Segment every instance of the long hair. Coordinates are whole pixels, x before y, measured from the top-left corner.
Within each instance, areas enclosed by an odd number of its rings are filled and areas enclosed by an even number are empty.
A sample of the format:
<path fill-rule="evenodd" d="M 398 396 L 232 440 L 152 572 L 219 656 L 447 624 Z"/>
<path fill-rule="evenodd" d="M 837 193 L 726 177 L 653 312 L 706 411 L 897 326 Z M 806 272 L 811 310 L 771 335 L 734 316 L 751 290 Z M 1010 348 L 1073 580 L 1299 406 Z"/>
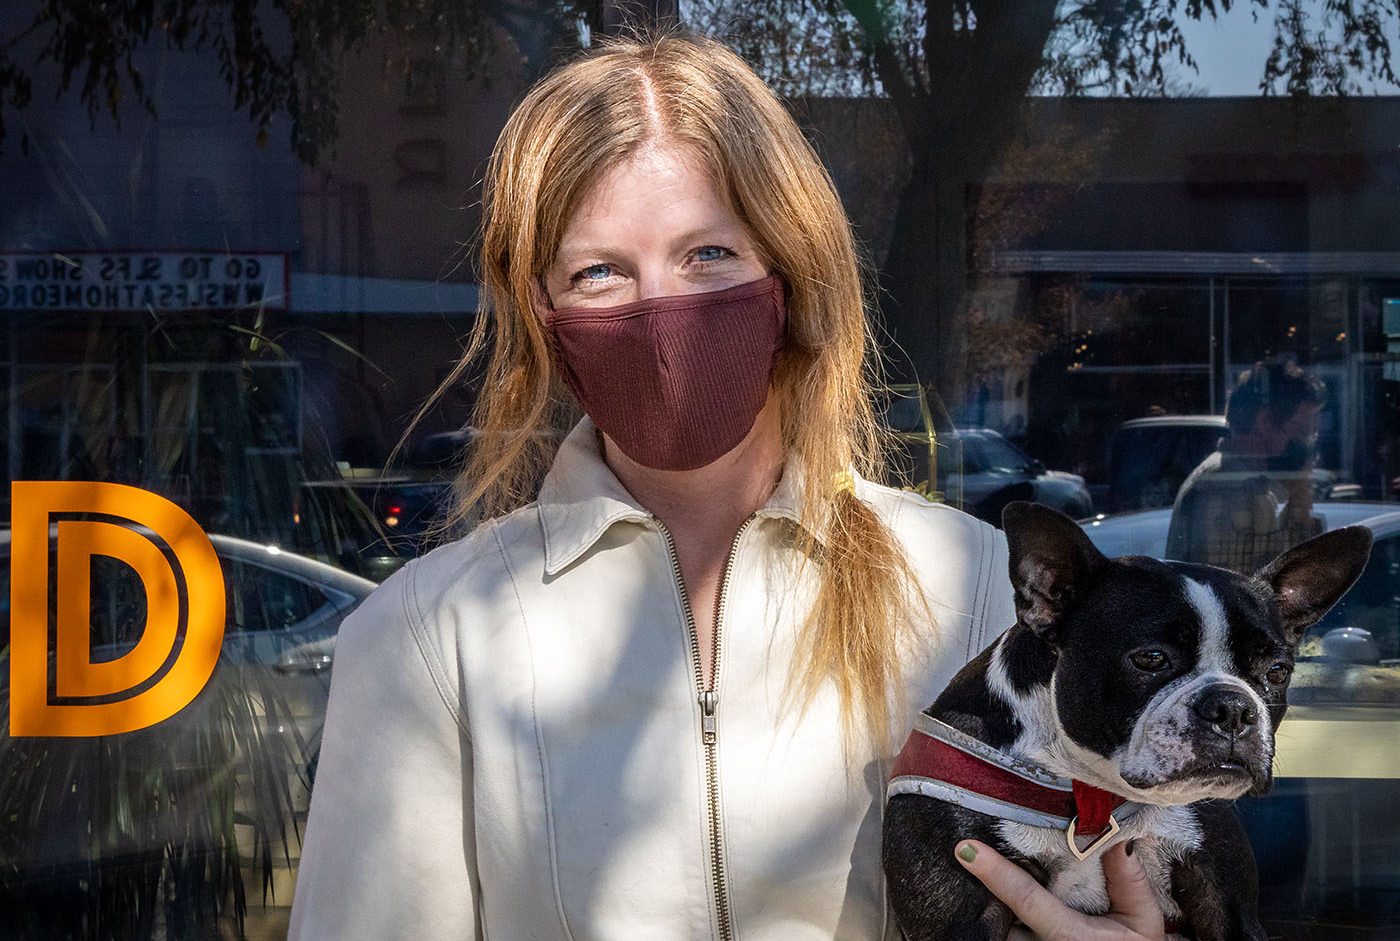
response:
<path fill-rule="evenodd" d="M 555 254 L 572 213 L 599 176 L 650 144 L 663 143 L 694 159 L 748 227 L 763 255 L 789 286 L 787 340 L 773 372 L 785 452 L 802 467 L 801 525 L 796 527 L 797 557 L 819 568 L 819 589 L 799 636 L 800 654 L 790 673 L 789 694 L 803 709 L 828 681 L 835 685 L 848 739 L 862 724 L 878 750 L 887 751 L 892 713 L 904 709 L 899 656 L 912 600 L 923 601 L 898 540 L 849 486 L 848 467 L 869 478 L 883 466 L 871 394 L 879 379 L 878 356 L 866 315 L 863 265 L 837 192 L 823 165 L 781 102 L 739 56 L 712 40 L 673 33 L 652 37 L 609 41 L 580 55 L 537 82 L 511 114 L 491 155 L 483 188 L 480 269 L 483 303 L 464 356 L 413 422 L 490 346 L 472 421 L 477 430 L 466 466 L 455 482 L 456 504 L 451 521 L 498 515 L 527 503 L 554 449 L 548 430 L 574 405 L 553 367 L 548 336 L 535 309 L 539 281 Z"/>

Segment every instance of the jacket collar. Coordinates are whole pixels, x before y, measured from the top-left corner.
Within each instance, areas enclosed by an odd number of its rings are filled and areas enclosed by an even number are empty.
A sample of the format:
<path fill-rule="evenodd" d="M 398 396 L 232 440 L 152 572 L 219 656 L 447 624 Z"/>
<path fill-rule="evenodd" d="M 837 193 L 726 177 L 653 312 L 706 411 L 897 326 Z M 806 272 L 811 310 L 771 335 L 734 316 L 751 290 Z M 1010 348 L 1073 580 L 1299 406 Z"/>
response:
<path fill-rule="evenodd" d="M 561 443 L 550 468 L 543 479 L 537 500 L 537 506 L 544 537 L 546 575 L 554 575 L 580 557 L 615 523 L 623 521 L 650 523 L 655 519 L 619 481 L 603 459 L 596 425 L 586 414 Z M 790 456 L 777 487 L 757 513 L 758 517 L 782 517 L 797 523 L 800 519 L 801 467 Z M 869 484 L 857 474 L 851 472 L 856 496 L 864 496 Z"/>

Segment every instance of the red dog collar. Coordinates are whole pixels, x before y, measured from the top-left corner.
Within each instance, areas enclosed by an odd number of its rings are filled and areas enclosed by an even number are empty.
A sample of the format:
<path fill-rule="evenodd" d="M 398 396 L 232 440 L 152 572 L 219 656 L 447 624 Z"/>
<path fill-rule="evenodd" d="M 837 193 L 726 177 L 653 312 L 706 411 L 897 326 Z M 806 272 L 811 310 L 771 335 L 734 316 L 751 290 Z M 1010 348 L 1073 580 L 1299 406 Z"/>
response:
<path fill-rule="evenodd" d="M 1137 812 L 1141 805 L 1081 781 L 1062 779 L 1044 769 L 997 750 L 934 718 L 921 714 L 894 764 L 886 795 L 914 793 L 952 803 L 989 815 L 1030 825 L 1065 831 L 1068 848 L 1081 860 L 1095 854 L 1119 829 L 1119 822 Z M 1081 850 L 1075 837 L 1093 837 L 1088 847 Z"/>

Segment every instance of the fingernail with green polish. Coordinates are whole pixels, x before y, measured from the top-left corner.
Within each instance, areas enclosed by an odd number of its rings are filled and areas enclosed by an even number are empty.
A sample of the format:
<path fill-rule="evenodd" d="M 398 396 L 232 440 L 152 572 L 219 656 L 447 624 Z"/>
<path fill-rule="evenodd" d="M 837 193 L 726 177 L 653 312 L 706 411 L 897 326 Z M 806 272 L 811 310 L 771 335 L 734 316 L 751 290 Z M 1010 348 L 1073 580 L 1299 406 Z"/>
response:
<path fill-rule="evenodd" d="M 965 862 L 970 863 L 975 860 L 977 853 L 976 847 L 970 843 L 964 843 L 957 849 L 957 855 Z"/>

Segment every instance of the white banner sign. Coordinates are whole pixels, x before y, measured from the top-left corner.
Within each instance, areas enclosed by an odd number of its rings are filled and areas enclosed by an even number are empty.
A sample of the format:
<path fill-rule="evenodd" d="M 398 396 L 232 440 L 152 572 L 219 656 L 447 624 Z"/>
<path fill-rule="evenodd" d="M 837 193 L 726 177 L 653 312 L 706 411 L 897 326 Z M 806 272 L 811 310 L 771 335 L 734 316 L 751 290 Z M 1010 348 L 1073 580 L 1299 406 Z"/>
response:
<path fill-rule="evenodd" d="M 289 287 L 287 258 L 284 253 L 150 252 L 78 252 L 0 253 L 0 310 L 120 311 L 161 310 L 226 310 L 259 306 L 276 309 L 287 309 Z"/>

